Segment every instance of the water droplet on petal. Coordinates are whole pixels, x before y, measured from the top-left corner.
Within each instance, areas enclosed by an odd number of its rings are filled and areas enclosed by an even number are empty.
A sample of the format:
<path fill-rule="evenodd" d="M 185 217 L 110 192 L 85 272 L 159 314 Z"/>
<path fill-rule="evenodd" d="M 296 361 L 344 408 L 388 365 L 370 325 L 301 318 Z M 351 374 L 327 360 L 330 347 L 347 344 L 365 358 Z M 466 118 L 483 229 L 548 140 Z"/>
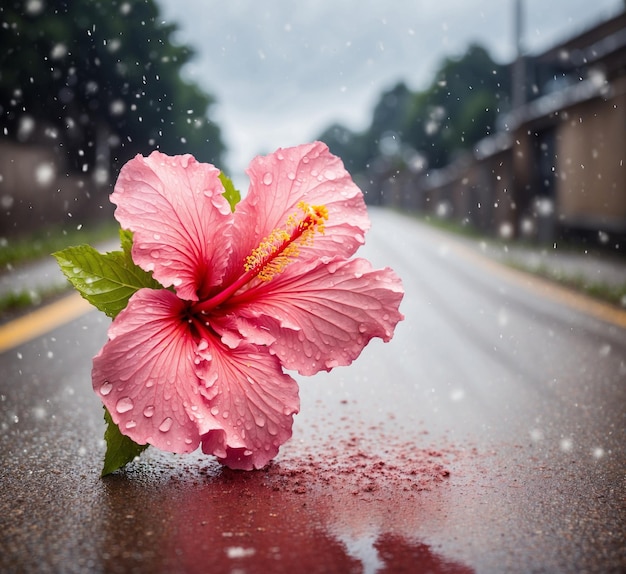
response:
<path fill-rule="evenodd" d="M 190 438 L 186 438 L 184 442 L 189 445 L 193 443 L 193 440 Z"/>
<path fill-rule="evenodd" d="M 243 456 L 249 456 L 253 454 L 253 451 L 249 450 L 244 450 L 243 454 L 245 455 Z"/>
<path fill-rule="evenodd" d="M 148 406 L 144 409 L 143 413 L 146 418 L 150 418 L 154 415 L 155 411 L 155 407 L 151 405 L 149 406 Z"/>
<path fill-rule="evenodd" d="M 287 177 L 290 181 L 294 181 L 296 177 L 296 174 L 293 172 L 288 172 Z"/>
<path fill-rule="evenodd" d="M 136 421 L 132 420 L 130 421 L 128 421 L 125 426 L 126 429 L 131 429 L 136 427 L 137 425 Z"/>
<path fill-rule="evenodd" d="M 116 407 L 116 411 L 121 414 L 129 411 L 134 408 L 134 403 L 130 397 L 124 397 L 117 401 Z"/>
<path fill-rule="evenodd" d="M 216 406 L 215 406 L 211 408 L 210 411 L 212 415 L 217 416 L 219 413 L 219 408 Z"/>
<path fill-rule="evenodd" d="M 106 396 L 112 391 L 113 387 L 113 386 L 109 381 L 105 381 L 102 385 L 100 389 L 100 391 L 101 395 Z"/>
<path fill-rule="evenodd" d="M 268 172 L 267 171 L 263 177 L 263 180 L 262 180 L 265 185 L 271 185 L 272 181 L 273 181 L 273 177 L 272 173 Z"/>
<path fill-rule="evenodd" d="M 159 427 L 159 431 L 163 432 L 167 432 L 171 429 L 173 422 L 172 417 L 168 417 L 164 419 Z"/>
<path fill-rule="evenodd" d="M 367 329 L 366 325 L 364 324 L 360 324 L 358 328 L 358 329 L 360 333 L 364 333 Z"/>

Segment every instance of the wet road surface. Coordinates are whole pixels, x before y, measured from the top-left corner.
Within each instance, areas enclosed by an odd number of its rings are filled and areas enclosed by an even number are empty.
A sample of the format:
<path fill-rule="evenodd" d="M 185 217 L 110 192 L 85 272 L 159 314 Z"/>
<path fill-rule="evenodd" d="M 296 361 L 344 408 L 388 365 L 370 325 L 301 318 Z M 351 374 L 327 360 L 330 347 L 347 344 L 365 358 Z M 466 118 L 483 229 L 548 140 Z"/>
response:
<path fill-rule="evenodd" d="M 461 572 L 622 572 L 626 570 L 626 330 L 620 326 L 624 311 L 602 314 L 594 306 L 488 262 L 462 244 L 398 214 L 372 210 L 373 227 L 362 253 L 379 266 L 390 265 L 403 277 L 407 294 L 401 309 L 406 317 L 390 343 L 373 342 L 352 366 L 300 380 L 302 404 L 294 426 L 294 436 L 268 468 L 252 473 L 228 471 L 203 455 L 176 456 L 149 450 L 125 471 L 102 480 L 99 475 L 104 447 L 102 409 L 90 385 L 91 358 L 103 344 L 109 320 L 95 311 L 0 355 L 0 572 Z"/>

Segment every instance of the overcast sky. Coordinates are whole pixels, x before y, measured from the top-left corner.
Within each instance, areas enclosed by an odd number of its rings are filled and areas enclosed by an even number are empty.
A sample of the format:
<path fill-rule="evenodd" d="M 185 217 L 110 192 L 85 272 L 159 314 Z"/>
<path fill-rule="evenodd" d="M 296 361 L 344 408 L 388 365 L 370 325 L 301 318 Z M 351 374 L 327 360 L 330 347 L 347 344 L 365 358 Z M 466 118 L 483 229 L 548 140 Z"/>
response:
<path fill-rule="evenodd" d="M 253 155 L 312 140 L 335 120 L 356 130 L 365 128 L 381 92 L 403 79 L 412 89 L 426 88 L 443 57 L 461 55 L 471 41 L 476 41 L 487 47 L 496 61 L 508 63 L 514 56 L 514 0 L 250 0 L 158 0 L 164 19 L 179 25 L 176 41 L 192 46 L 198 54 L 185 72 L 219 100 L 212 115 L 223 131 L 224 140 L 228 147 L 227 167 L 238 180 Z M 531 53 L 541 51 L 619 12 L 623 6 L 623 0 L 524 0 L 524 48 Z"/>

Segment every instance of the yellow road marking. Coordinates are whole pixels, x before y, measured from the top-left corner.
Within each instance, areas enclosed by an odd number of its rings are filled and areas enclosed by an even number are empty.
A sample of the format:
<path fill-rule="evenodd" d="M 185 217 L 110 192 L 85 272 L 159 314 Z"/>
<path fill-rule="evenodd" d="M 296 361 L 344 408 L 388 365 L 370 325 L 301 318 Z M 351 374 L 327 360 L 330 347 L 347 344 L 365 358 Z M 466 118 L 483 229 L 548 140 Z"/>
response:
<path fill-rule="evenodd" d="M 527 272 L 509 267 L 475 251 L 459 243 L 454 243 L 454 249 L 468 259 L 488 269 L 493 273 L 543 296 L 559 303 L 564 304 L 578 311 L 609 323 L 626 329 L 626 311 L 602 302 Z"/>
<path fill-rule="evenodd" d="M 46 333 L 53 329 L 71 321 L 81 316 L 93 308 L 90 304 L 77 293 L 73 293 L 62 299 L 34 311 L 22 317 L 0 326 L 0 353 L 6 351 Z"/>

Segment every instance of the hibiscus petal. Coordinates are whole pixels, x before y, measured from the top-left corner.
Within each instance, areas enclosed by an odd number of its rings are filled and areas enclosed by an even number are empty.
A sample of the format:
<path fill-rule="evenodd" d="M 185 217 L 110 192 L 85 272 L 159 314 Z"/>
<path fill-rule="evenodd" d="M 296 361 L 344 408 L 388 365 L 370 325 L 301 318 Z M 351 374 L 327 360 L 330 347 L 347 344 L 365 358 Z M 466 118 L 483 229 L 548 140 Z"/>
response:
<path fill-rule="evenodd" d="M 185 304 L 170 291 L 142 289 L 132 296 L 128 305 L 116 318 L 109 329 L 109 340 L 94 359 L 92 373 L 93 387 L 107 408 L 121 432 L 139 444 L 150 444 L 167 451 L 181 453 L 194 451 L 200 443 L 200 436 L 213 428 L 221 428 L 210 412 L 208 403 L 200 393 L 201 382 L 196 374 L 196 344 L 190 334 L 187 322 L 181 320 Z"/>
<path fill-rule="evenodd" d="M 115 216 L 123 227 L 134 231 L 133 260 L 145 270 L 153 272 L 153 276 L 165 287 L 173 286 L 181 299 L 196 300 L 207 295 L 210 288 L 220 284 L 227 264 L 230 250 L 230 229 L 232 225 L 232 212 L 223 194 L 223 187 L 218 177 L 219 171 L 212 165 L 199 163 L 190 155 L 171 157 L 155 151 L 148 157 L 137 156 L 122 167 L 111 201 L 117 205 Z"/>
<path fill-rule="evenodd" d="M 238 330 L 248 341 L 258 344 L 269 343 L 270 350 L 277 355 L 285 368 L 298 370 L 302 375 L 311 375 L 319 371 L 350 364 L 373 337 L 381 337 L 385 342 L 391 339 L 395 326 L 403 317 L 398 309 L 404 293 L 400 278 L 389 268 L 374 270 L 366 259 L 325 259 L 315 262 L 293 264 L 282 274 L 267 282 L 248 291 L 235 308 L 228 310 L 238 317 Z"/>
<path fill-rule="evenodd" d="M 278 452 L 279 447 L 292 436 L 293 415 L 299 410 L 298 386 L 294 379 L 283 372 L 278 359 L 265 348 L 243 342 L 233 350 L 221 344 L 211 341 L 206 350 L 210 359 L 201 363 L 202 377 L 211 382 L 210 393 L 211 413 L 218 419 L 223 430 L 213 430 L 202 437 L 202 452 L 216 455 L 223 464 L 235 469 L 251 470 L 264 467 Z"/>
<path fill-rule="evenodd" d="M 349 258 L 364 242 L 364 235 L 370 226 L 362 192 L 354 183 L 339 158 L 331 154 L 326 145 L 320 142 L 281 149 L 269 155 L 256 157 L 247 171 L 251 181 L 248 193 L 237 206 L 234 215 L 238 237 L 232 258 L 233 264 L 244 261 L 246 256 L 276 229 L 282 228 L 290 215 L 302 215 L 297 203 L 304 202 L 310 205 L 324 205 L 329 210 L 324 234 L 316 234 L 312 245 L 301 248 L 302 259 L 337 255 Z"/>

